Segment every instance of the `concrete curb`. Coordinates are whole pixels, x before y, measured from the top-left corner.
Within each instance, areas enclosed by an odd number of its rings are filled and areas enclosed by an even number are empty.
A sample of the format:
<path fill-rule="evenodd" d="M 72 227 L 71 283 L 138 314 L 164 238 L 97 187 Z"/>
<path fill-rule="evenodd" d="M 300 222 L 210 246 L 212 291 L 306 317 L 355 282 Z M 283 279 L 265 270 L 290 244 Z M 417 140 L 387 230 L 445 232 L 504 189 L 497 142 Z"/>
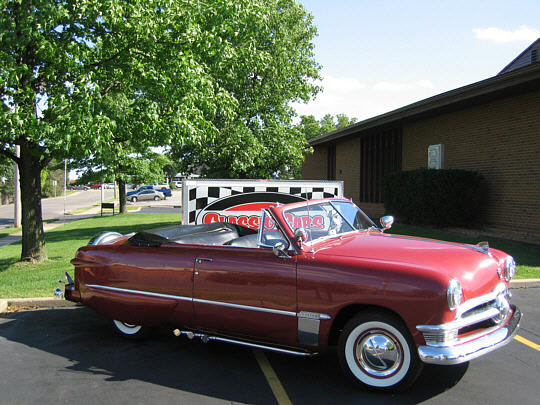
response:
<path fill-rule="evenodd" d="M 45 309 L 46 308 L 53 309 L 51 308 L 69 307 L 73 307 L 80 304 L 69 301 L 62 299 L 44 297 L 42 298 L 30 298 L 8 299 L 0 299 L 0 313 L 6 312 L 8 308 L 29 307 L 33 307 Z"/>
<path fill-rule="evenodd" d="M 26 307 L 49 308 L 72 307 L 82 304 L 76 303 L 62 299 L 45 297 L 41 298 L 30 298 L 8 299 L 0 299 L 0 313 L 5 312 L 8 308 L 17 307 Z M 523 279 L 521 280 L 512 280 L 510 283 L 510 289 L 533 288 L 540 288 L 540 279 Z"/>
<path fill-rule="evenodd" d="M 521 279 L 519 280 L 512 280 L 510 283 L 510 288 L 514 289 L 523 288 L 539 288 L 540 286 L 540 279 Z"/>

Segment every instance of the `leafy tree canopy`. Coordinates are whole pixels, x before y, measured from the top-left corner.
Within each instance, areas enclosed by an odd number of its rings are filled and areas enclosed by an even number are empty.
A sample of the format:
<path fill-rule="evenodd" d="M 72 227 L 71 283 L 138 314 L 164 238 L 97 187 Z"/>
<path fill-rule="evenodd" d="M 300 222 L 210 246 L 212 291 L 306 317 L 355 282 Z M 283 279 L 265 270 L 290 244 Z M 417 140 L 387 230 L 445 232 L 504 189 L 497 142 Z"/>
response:
<path fill-rule="evenodd" d="M 214 162 L 219 162 L 214 172 L 228 176 L 264 175 L 268 167 L 283 164 L 298 164 L 305 141 L 300 132 L 288 129 L 293 112 L 289 105 L 291 101 L 307 100 L 319 90 L 310 80 L 318 76 L 319 66 L 314 62 L 312 40 L 316 32 L 311 16 L 293 0 L 218 0 L 211 2 L 183 0 L 133 0 L 126 2 L 111 0 L 0 0 L 0 128 L 0 153 L 19 164 L 21 177 L 23 221 L 22 260 L 46 259 L 40 205 L 41 171 L 52 158 L 107 158 L 122 143 L 126 156 L 154 145 L 181 149 L 180 157 L 189 147 L 199 163 L 212 167 Z M 109 114 L 107 107 L 114 103 L 132 109 L 137 116 L 129 134 L 123 131 L 119 113 Z M 22 148 L 19 158 L 11 150 L 16 143 Z M 123 100 L 113 98 L 122 94 Z"/>
<path fill-rule="evenodd" d="M 350 118 L 345 114 L 338 114 L 335 116 L 327 114 L 318 121 L 313 115 L 306 116 L 304 115 L 300 117 L 300 122 L 297 126 L 298 130 L 304 134 L 306 141 L 316 137 L 353 124 L 357 122 L 357 118 Z"/>

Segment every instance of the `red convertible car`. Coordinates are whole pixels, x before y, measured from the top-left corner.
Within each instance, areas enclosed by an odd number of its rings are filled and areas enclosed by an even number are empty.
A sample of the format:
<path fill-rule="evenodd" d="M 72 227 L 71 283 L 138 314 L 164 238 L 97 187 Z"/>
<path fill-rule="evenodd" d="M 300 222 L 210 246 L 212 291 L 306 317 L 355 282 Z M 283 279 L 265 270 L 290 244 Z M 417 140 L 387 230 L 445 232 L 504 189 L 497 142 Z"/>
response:
<path fill-rule="evenodd" d="M 425 363 L 448 365 L 466 362 L 507 344 L 516 333 L 521 317 L 519 309 L 510 303 L 508 284 L 516 268 L 512 257 L 483 243 L 477 245 L 461 244 L 383 233 L 392 225 L 393 217 L 383 217 L 379 228 L 349 199 L 323 199 L 274 206 L 263 210 L 258 230 L 224 222 L 189 226 L 176 226 L 126 235 L 109 232 L 101 234 L 79 249 L 71 263 L 75 266 L 74 282 L 66 272 L 65 299 L 84 304 L 111 319 L 119 332 L 129 338 L 142 337 L 154 326 L 169 325 L 177 334 L 206 341 L 216 340 L 304 356 L 314 355 L 335 344 L 345 374 L 368 389 L 403 390 L 414 382 Z"/>

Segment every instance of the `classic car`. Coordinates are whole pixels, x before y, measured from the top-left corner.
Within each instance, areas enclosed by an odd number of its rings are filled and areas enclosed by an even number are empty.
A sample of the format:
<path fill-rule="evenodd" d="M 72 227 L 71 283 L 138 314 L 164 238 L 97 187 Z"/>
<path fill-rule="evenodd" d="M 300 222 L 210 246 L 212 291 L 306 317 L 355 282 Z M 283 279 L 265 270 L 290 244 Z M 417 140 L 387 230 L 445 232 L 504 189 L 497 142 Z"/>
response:
<path fill-rule="evenodd" d="M 344 374 L 367 389 L 402 390 L 414 383 L 424 363 L 448 365 L 466 362 L 509 343 L 517 331 L 521 317 L 520 309 L 510 303 L 508 284 L 516 269 L 513 257 L 484 243 L 477 245 L 461 244 L 383 233 L 392 225 L 393 217 L 383 217 L 379 228 L 351 200 L 334 198 L 270 206 L 254 219 L 259 229 L 251 229 L 237 224 L 220 222 L 187 226 L 175 226 L 125 235 L 112 232 L 102 233 L 78 250 L 72 263 L 75 267 L 74 282 L 67 272 L 65 290 L 57 289 L 68 300 L 82 303 L 111 319 L 117 331 L 129 339 L 143 337 L 154 327 L 166 325 L 178 336 L 233 343 L 302 356 L 312 356 L 335 345 Z"/>

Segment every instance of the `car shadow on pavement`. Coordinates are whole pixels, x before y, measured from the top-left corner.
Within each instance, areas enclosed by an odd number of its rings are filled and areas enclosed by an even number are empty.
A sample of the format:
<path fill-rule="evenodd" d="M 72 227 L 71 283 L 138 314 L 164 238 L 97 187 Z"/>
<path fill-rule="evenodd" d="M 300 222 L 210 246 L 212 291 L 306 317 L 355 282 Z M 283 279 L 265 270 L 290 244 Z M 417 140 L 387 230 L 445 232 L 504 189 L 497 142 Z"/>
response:
<path fill-rule="evenodd" d="M 0 377 L 8 388 L 16 384 L 23 375 L 27 385 L 31 386 L 34 379 L 42 383 L 43 373 L 49 372 L 61 376 L 62 384 L 84 392 L 91 385 L 97 385 L 101 382 L 144 382 L 149 384 L 133 385 L 143 392 L 138 393 L 140 399 L 162 395 L 163 388 L 182 391 L 182 395 L 201 395 L 215 399 L 244 403 L 275 404 L 276 400 L 255 358 L 251 349 L 222 343 L 203 343 L 173 336 L 170 330 L 159 330 L 151 337 L 142 341 L 129 341 L 115 334 L 110 321 L 85 307 L 65 308 L 0 314 L 0 349 L 3 366 L 9 373 L 0 370 Z M 364 391 L 344 380 L 334 350 L 313 358 L 301 358 L 269 353 L 265 353 L 292 402 L 296 404 L 338 403 L 343 404 L 365 402 L 412 404 L 434 397 L 458 383 L 466 372 L 468 364 L 451 367 L 426 366 L 418 381 L 409 391 L 399 394 L 383 394 Z M 112 391 L 115 384 L 108 384 Z M 49 395 L 54 396 L 54 387 Z"/>

